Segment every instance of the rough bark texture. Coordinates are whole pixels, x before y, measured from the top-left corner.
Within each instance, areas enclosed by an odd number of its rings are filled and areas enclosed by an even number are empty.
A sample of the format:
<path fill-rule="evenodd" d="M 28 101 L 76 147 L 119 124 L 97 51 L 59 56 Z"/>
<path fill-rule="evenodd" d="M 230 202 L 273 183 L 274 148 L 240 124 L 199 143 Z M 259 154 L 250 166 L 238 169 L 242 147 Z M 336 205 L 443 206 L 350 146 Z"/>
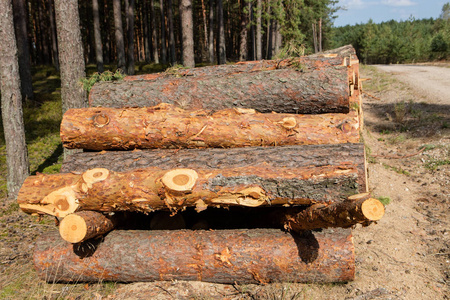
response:
<path fill-rule="evenodd" d="M 61 72 L 61 89 L 62 107 L 63 113 L 70 108 L 78 108 L 86 106 L 86 93 L 78 82 L 85 77 L 85 66 L 84 61 L 81 35 L 79 22 L 78 5 L 78 0 L 65 1 L 61 0 L 55 0 L 55 8 L 59 49 L 60 66 Z"/>
<path fill-rule="evenodd" d="M 27 99 L 33 99 L 33 93 L 32 80 L 31 69 L 30 52 L 28 39 L 27 20 L 26 0 L 13 0 L 14 20 L 15 33 L 17 45 L 19 62 L 19 67 L 21 86 L 21 91 L 23 100 Z"/>
<path fill-rule="evenodd" d="M 175 39 L 173 21 L 173 5 L 172 0 L 167 0 L 167 19 L 169 30 L 169 40 L 168 38 L 169 48 L 170 52 L 169 59 L 171 65 L 175 65 L 176 64 L 175 43 Z"/>
<path fill-rule="evenodd" d="M 115 27 L 115 33 L 116 45 L 118 69 L 125 70 L 125 64 L 126 66 L 125 57 L 125 51 L 124 40 L 122 20 L 121 4 L 121 0 L 113 0 L 114 21 Z"/>
<path fill-rule="evenodd" d="M 115 231 L 106 236 L 102 242 L 91 243 L 96 249 L 83 244 L 73 245 L 61 240 L 57 233 L 46 234 L 37 241 L 33 259 L 39 277 L 44 280 L 62 282 L 83 282 L 116 281 L 123 282 L 169 280 L 193 280 L 220 283 L 237 284 L 280 282 L 346 282 L 354 279 L 355 269 L 354 247 L 350 230 L 346 229 L 334 230 L 325 230 L 321 232 L 306 232 L 302 234 L 288 234 L 279 230 L 269 229 L 247 230 L 189 231 L 185 230 L 175 231 Z M 129 251 L 132 244 L 133 251 Z"/>
<path fill-rule="evenodd" d="M 59 231 L 62 238 L 66 241 L 73 243 L 79 243 L 89 239 L 97 237 L 109 232 L 109 231 L 113 230 L 115 225 L 113 220 L 100 213 L 92 211 L 81 211 L 69 215 L 64 218 L 61 222 L 59 226 Z"/>
<path fill-rule="evenodd" d="M 117 150 L 163 148 L 196 148 L 200 147 L 217 148 L 227 148 L 257 146 L 279 146 L 292 145 L 355 143 L 359 142 L 359 118 L 356 111 L 352 111 L 348 114 L 295 115 L 291 114 L 263 114 L 257 113 L 253 110 L 235 109 L 222 110 L 212 114 L 204 111 L 185 111 L 168 104 L 160 104 L 159 106 L 144 108 L 97 108 L 71 109 L 65 113 L 61 125 L 61 139 L 65 147 L 70 149 Z"/>
<path fill-rule="evenodd" d="M 59 57 L 57 41 L 56 25 L 55 21 L 53 5 L 54 5 L 54 1 L 50 0 L 47 1 L 49 9 L 48 15 L 49 14 L 50 27 L 51 31 L 52 43 L 52 55 L 53 63 L 55 67 L 58 71 L 60 70 L 59 61 Z"/>
<path fill-rule="evenodd" d="M 281 166 L 289 168 L 302 168 L 327 165 L 337 167 L 349 164 L 357 166 L 358 174 L 357 185 L 354 194 L 367 192 L 366 173 L 364 150 L 363 144 L 340 144 L 336 145 L 316 145 L 273 147 L 257 147 L 226 149 L 190 149 L 125 151 L 93 152 L 77 153 L 68 157 L 62 165 L 61 172 L 82 172 L 94 168 L 106 168 L 113 171 L 123 172 L 148 167 L 159 167 L 164 169 L 187 168 L 211 170 L 223 168 L 236 168 L 241 167 L 245 169 L 254 166 L 263 165 L 270 169 L 274 169 Z"/>
<path fill-rule="evenodd" d="M 155 63 L 157 64 L 159 63 L 158 44 L 156 26 L 156 21 L 154 9 L 154 1 L 156 0 L 150 0 L 150 12 L 151 32 L 152 42 L 153 58 Z"/>
<path fill-rule="evenodd" d="M 260 112 L 299 113 L 327 113 L 342 112 L 347 113 L 349 109 L 349 82 L 346 66 L 339 66 L 322 69 L 311 69 L 306 71 L 301 71 L 294 68 L 288 68 L 246 73 L 238 73 L 227 76 L 210 75 L 206 76 L 197 76 L 179 78 L 175 76 L 159 77 L 153 80 L 141 81 L 121 81 L 95 84 L 90 94 L 90 106 L 121 107 L 139 107 L 152 106 L 162 103 L 174 104 L 186 109 L 205 109 L 215 111 L 227 108 L 252 108 Z"/>
<path fill-rule="evenodd" d="M 26 212 L 47 214 L 63 217 L 78 210 L 89 210 L 106 212 L 117 211 L 131 211 L 150 212 L 156 210 L 170 209 L 174 211 L 188 207 L 196 207 L 198 212 L 210 206 L 218 207 L 239 206 L 253 207 L 275 205 L 309 205 L 315 203 L 331 203 L 345 200 L 348 196 L 358 193 L 358 170 L 356 165 L 347 162 L 339 166 L 321 165 L 294 168 L 281 166 L 274 168 L 263 164 L 245 167 L 213 169 L 198 168 L 180 169 L 167 169 L 152 167 L 126 172 L 116 172 L 103 168 L 95 168 L 80 174 L 67 173 L 63 174 L 42 174 L 27 177 L 19 192 L 18 197 L 19 206 Z"/>
<path fill-rule="evenodd" d="M 29 173 L 28 158 L 23 120 L 22 101 L 18 57 L 18 51 L 14 31 L 13 14 L 11 1 L 0 1 L 0 70 L 1 78 L 0 82 L 1 86 L 1 109 L 6 148 L 7 182 L 8 197 L 12 199 L 16 197 L 21 185 Z"/>
<path fill-rule="evenodd" d="M 249 14 L 250 12 L 246 9 L 248 6 L 247 1 L 242 0 L 240 4 L 240 32 L 239 39 L 240 37 L 239 50 L 239 61 L 246 61 L 248 52 L 247 41 L 248 30 Z"/>
<path fill-rule="evenodd" d="M 127 74 L 133 75 L 134 73 L 134 65 L 135 67 L 134 58 L 134 21 L 135 15 L 134 11 L 135 7 L 135 0 L 129 0 L 129 4 L 127 8 L 126 14 L 127 18 L 127 38 L 128 36 L 127 51 L 128 56 L 127 65 Z"/>
<path fill-rule="evenodd" d="M 227 63 L 226 62 L 226 51 L 225 34 L 225 30 L 223 12 L 223 0 L 216 0 L 217 2 L 217 14 L 218 26 L 217 30 L 218 32 L 216 42 L 217 40 L 217 47 L 218 63 L 219 65 Z"/>
<path fill-rule="evenodd" d="M 191 69 L 181 69 L 171 72 L 167 72 L 147 74 L 131 76 L 126 76 L 123 81 L 150 80 L 154 80 L 160 78 L 170 77 L 174 78 L 187 77 L 198 77 L 207 75 L 224 76 L 230 76 L 239 73 L 250 73 L 262 71 L 291 68 L 307 73 L 309 71 L 317 69 L 324 70 L 329 68 L 347 65 L 347 57 L 334 54 L 323 54 L 319 55 L 312 55 L 295 58 L 291 58 L 280 60 L 270 60 L 254 61 L 240 62 L 233 64 L 209 66 Z M 357 68 L 358 66 L 354 64 L 351 68 Z"/>
<path fill-rule="evenodd" d="M 180 0 L 180 10 L 182 29 L 183 65 L 188 68 L 195 68 L 194 51 L 194 27 L 192 5 L 192 0 Z"/>
<path fill-rule="evenodd" d="M 215 61 L 214 50 L 214 19 L 215 1 L 213 0 L 209 0 L 209 7 L 210 5 L 209 12 L 209 25 L 208 32 L 209 36 L 208 41 L 208 50 L 209 62 L 213 64 L 216 60 Z"/>
<path fill-rule="evenodd" d="M 103 53 L 102 44 L 101 33 L 100 24 L 99 9 L 98 0 L 92 0 L 93 16 L 95 43 L 96 60 L 97 66 L 97 70 L 100 74 L 104 71 L 103 60 Z"/>
<path fill-rule="evenodd" d="M 165 30 L 166 32 L 165 26 L 165 22 L 164 5 L 164 1 L 162 0 L 160 0 L 160 6 L 161 32 L 161 62 L 162 64 L 166 64 L 167 62 L 167 58 L 166 43 Z"/>
<path fill-rule="evenodd" d="M 313 205 L 298 213 L 294 214 L 290 214 L 288 213 L 282 217 L 285 228 L 291 230 L 298 232 L 304 230 L 308 230 L 321 228 L 338 227 L 347 228 L 359 224 L 368 225 L 372 222 L 380 220 L 384 214 L 384 206 L 379 200 L 372 198 L 371 199 L 369 194 L 356 195 L 357 199 L 350 197 L 345 201 L 328 205 L 318 204 Z"/>
<path fill-rule="evenodd" d="M 262 8 L 262 0 L 257 0 L 256 11 L 256 59 L 261 61 L 262 57 Z"/>

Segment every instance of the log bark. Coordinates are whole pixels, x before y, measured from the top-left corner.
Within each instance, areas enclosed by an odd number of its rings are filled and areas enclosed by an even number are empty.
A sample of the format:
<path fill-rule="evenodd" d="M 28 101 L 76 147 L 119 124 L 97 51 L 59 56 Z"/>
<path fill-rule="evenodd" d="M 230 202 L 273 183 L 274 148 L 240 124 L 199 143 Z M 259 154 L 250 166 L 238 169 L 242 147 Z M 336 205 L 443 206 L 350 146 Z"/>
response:
<path fill-rule="evenodd" d="M 97 237 L 106 233 L 114 229 L 115 223 L 113 219 L 107 217 L 101 213 L 93 211 L 81 211 L 69 215 L 64 218 L 61 222 L 59 226 L 59 231 L 62 238 L 66 241 L 70 243 L 79 243 L 87 240 L 93 238 Z"/>
<path fill-rule="evenodd" d="M 281 215 L 281 224 L 284 224 L 284 228 L 290 230 L 298 232 L 304 230 L 309 230 L 321 228 L 338 227 L 346 228 L 351 227 L 357 224 L 362 224 L 366 226 L 373 222 L 380 220 L 384 214 L 384 205 L 378 200 L 370 197 L 367 192 L 362 194 L 354 195 L 350 197 L 345 201 L 328 205 L 322 204 L 315 204 L 300 212 L 294 214 L 288 213 Z"/>
<path fill-rule="evenodd" d="M 129 151 L 87 152 L 74 154 L 65 159 L 60 171 L 64 173 L 72 172 L 81 173 L 93 168 L 106 168 L 112 171 L 125 172 L 148 167 L 157 167 L 166 170 L 181 168 L 212 170 L 224 168 L 239 168 L 246 169 L 255 166 L 263 165 L 270 169 L 276 169 L 281 167 L 300 168 L 327 166 L 337 167 L 348 165 L 356 165 L 358 176 L 354 194 L 367 192 L 366 168 L 363 144 L 339 144 L 335 145 L 315 145 L 272 147 L 256 147 L 225 149 L 162 149 Z"/>
<path fill-rule="evenodd" d="M 237 109 L 222 110 L 212 114 L 206 111 L 185 111 L 168 104 L 161 104 L 155 107 L 143 108 L 102 108 L 72 109 L 65 113 L 61 125 L 61 139 L 65 148 L 74 149 L 106 150 L 117 149 L 115 150 L 164 148 L 196 148 L 201 147 L 224 148 L 250 146 L 271 146 L 325 144 L 354 143 L 359 142 L 359 117 L 356 111 L 352 111 L 348 114 L 295 115 L 291 114 L 263 114 L 257 113 L 253 110 Z"/>
<path fill-rule="evenodd" d="M 172 280 L 192 280 L 219 283 L 238 284 L 281 282 L 343 282 L 354 280 L 355 268 L 354 247 L 350 229 L 326 230 L 319 232 L 306 232 L 302 234 L 290 234 L 274 229 L 265 229 L 243 230 L 191 231 L 187 230 L 167 231 L 113 231 L 100 242 L 87 244 L 73 245 L 61 240 L 57 233 L 46 234 L 38 239 L 34 253 L 34 264 L 40 278 L 49 282 L 81 282 L 118 281 L 122 282 Z M 129 251 L 132 244 L 133 251 Z"/>
<path fill-rule="evenodd" d="M 28 213 L 46 214 L 63 217 L 76 211 L 89 210 L 105 212 L 122 211 L 135 211 L 147 213 L 156 210 L 183 210 L 187 207 L 196 207 L 197 212 L 212 207 L 240 206 L 253 207 L 277 205 L 309 205 L 315 203 L 329 203 L 340 201 L 357 192 L 358 186 L 358 171 L 356 165 L 349 163 L 337 166 L 308 166 L 301 168 L 279 167 L 273 168 L 262 165 L 244 167 L 213 169 L 187 169 L 181 168 L 166 170 L 157 167 L 153 167 L 127 172 L 116 172 L 103 168 L 95 168 L 80 174 L 67 173 L 63 174 L 41 174 L 27 178 L 18 193 L 18 203 L 22 210 Z"/>
<path fill-rule="evenodd" d="M 146 80 L 133 80 L 96 83 L 90 93 L 90 106 L 119 107 L 141 107 L 152 106 L 162 103 L 175 104 L 186 109 L 205 109 L 214 111 L 227 108 L 253 108 L 260 112 L 299 113 L 309 113 L 348 112 L 350 89 L 347 67 L 329 62 L 334 61 L 342 63 L 342 58 L 336 57 L 330 59 L 325 57 L 319 57 L 312 60 L 307 59 L 287 60 L 280 62 L 259 62 L 226 66 L 200 68 L 190 71 L 174 71 L 146 76 Z"/>

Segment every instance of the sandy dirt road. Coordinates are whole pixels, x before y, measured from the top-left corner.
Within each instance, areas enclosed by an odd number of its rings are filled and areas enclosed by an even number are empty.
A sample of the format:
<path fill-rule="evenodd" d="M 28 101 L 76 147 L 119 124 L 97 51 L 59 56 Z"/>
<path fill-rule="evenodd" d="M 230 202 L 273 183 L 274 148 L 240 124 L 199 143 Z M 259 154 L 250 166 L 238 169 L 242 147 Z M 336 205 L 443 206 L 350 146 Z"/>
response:
<path fill-rule="evenodd" d="M 392 74 L 401 81 L 405 83 L 416 92 L 427 98 L 427 103 L 444 104 L 450 104 L 450 67 L 442 67 L 423 65 L 378 65 L 377 68 L 382 71 Z"/>

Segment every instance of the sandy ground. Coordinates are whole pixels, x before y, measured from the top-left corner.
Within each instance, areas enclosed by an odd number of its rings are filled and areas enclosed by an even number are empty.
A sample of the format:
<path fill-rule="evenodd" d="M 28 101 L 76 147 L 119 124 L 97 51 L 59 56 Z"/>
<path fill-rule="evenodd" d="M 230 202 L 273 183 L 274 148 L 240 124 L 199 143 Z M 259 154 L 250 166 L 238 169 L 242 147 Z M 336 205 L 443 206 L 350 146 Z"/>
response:
<path fill-rule="evenodd" d="M 228 285 L 181 281 L 125 284 L 70 285 L 46 284 L 36 278 L 31 262 L 32 244 L 37 234 L 54 229 L 54 224 L 36 221 L 20 212 L 0 213 L 0 298 L 2 298 L 2 288 L 16 289 L 17 293 L 9 291 L 7 299 L 33 298 L 38 299 L 246 299 L 352 299 L 356 300 L 377 299 L 450 299 L 450 241 L 449 237 L 450 169 L 449 161 L 450 157 L 450 69 L 425 66 L 380 66 L 376 68 L 365 68 L 360 76 L 372 79 L 364 83 L 365 89 L 370 95 L 363 98 L 365 125 L 363 134 L 366 147 L 369 172 L 369 183 L 372 194 L 377 197 L 389 197 L 391 203 L 386 206 L 386 216 L 376 224 L 366 227 L 357 226 L 354 230 L 357 272 L 355 281 L 342 284 L 298 284 L 290 283 L 262 285 Z M 21 281 L 27 283 L 11 287 L 10 283 Z M 30 286 L 36 291 L 30 293 Z"/>
<path fill-rule="evenodd" d="M 407 83 L 409 87 L 410 87 L 423 96 L 426 97 L 428 103 L 441 104 L 450 105 L 450 68 L 446 67 L 442 67 L 422 65 L 380 65 L 376 67 L 382 71 L 390 73 L 403 82 Z"/>

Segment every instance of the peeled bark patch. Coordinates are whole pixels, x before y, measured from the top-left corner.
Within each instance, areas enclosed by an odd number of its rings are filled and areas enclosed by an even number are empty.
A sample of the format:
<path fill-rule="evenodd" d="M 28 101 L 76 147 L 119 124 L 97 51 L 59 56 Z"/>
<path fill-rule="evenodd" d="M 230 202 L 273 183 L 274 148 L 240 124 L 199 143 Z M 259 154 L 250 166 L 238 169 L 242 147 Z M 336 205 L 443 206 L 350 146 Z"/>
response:
<path fill-rule="evenodd" d="M 116 172 L 101 168 L 95 168 L 80 174 L 67 173 L 61 174 L 42 174 L 28 177 L 19 192 L 18 201 L 19 205 L 25 212 L 47 214 L 63 217 L 77 210 L 88 210 L 105 212 L 122 211 L 136 211 L 148 213 L 157 210 L 168 209 L 176 211 L 188 207 L 196 207 L 201 211 L 206 206 L 222 207 L 235 206 L 248 206 L 293 205 L 317 203 L 329 203 L 340 201 L 358 192 L 358 171 L 356 165 L 343 164 L 338 166 L 324 166 L 296 168 L 280 167 L 275 169 L 262 165 L 243 167 L 212 169 L 173 169 L 168 171 L 155 167 L 125 172 Z"/>
<path fill-rule="evenodd" d="M 61 137 L 64 147 L 71 149 L 112 150 L 164 148 L 196 148 L 201 147 L 222 148 L 260 146 L 275 146 L 321 144 L 359 143 L 359 117 L 356 111 L 344 114 L 297 115 L 291 114 L 262 114 L 250 109 L 228 109 L 212 113 L 205 111 L 186 111 L 167 104 L 161 104 L 155 107 L 143 108 L 99 108 L 71 109 L 65 113 L 61 125 Z"/>
<path fill-rule="evenodd" d="M 166 280 L 194 280 L 219 283 L 237 284 L 280 282 L 346 282 L 354 279 L 355 270 L 354 249 L 350 230 L 343 229 L 318 232 L 305 232 L 301 234 L 291 234 L 272 229 L 242 230 L 191 231 L 187 230 L 167 231 L 115 231 L 107 235 L 102 242 L 91 242 L 90 246 L 82 244 L 73 245 L 61 240 L 57 233 L 50 233 L 38 239 L 34 254 L 34 263 L 38 274 L 43 280 L 61 282 L 81 282 L 118 281 L 124 282 Z M 130 244 L 134 250 L 130 252 Z"/>

